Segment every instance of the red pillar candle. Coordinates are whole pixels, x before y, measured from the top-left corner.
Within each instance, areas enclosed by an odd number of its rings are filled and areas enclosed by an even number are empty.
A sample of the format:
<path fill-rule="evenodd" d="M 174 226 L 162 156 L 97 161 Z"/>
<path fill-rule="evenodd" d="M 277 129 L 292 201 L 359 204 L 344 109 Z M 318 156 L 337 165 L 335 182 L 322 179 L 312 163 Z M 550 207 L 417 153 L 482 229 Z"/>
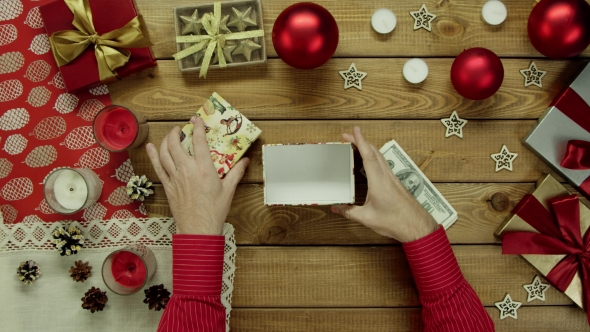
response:
<path fill-rule="evenodd" d="M 114 280 L 120 285 L 126 288 L 130 288 L 134 289 L 143 286 L 146 280 L 147 272 L 146 266 L 140 257 L 133 253 L 128 251 L 121 251 L 114 254 L 111 269 Z"/>
<path fill-rule="evenodd" d="M 113 151 L 121 151 L 136 147 L 143 143 L 147 137 L 148 131 L 148 127 L 146 119 L 139 113 L 118 105 L 111 105 L 102 109 L 98 114 L 94 120 L 93 127 L 95 138 L 99 145 L 108 150 Z"/>

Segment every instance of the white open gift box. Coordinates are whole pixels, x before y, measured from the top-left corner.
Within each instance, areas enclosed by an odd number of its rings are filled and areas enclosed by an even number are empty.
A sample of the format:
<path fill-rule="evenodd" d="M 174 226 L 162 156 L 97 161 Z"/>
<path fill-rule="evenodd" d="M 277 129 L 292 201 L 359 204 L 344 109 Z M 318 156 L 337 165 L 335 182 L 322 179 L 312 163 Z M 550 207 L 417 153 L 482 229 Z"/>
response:
<path fill-rule="evenodd" d="M 265 185 L 264 190 L 265 205 L 318 205 L 351 204 L 355 203 L 355 186 L 353 170 L 354 164 L 352 144 L 348 143 L 321 143 L 319 144 L 291 144 L 287 145 L 275 144 L 264 145 L 262 149 L 263 171 Z"/>

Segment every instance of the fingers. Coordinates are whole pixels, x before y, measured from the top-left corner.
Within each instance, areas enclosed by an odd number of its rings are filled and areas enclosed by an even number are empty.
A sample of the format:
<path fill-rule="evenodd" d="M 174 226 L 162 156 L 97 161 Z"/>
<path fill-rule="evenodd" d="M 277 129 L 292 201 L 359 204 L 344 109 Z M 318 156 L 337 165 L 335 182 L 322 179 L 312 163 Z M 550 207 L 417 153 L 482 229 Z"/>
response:
<path fill-rule="evenodd" d="M 368 178 L 369 182 L 372 182 L 372 179 L 378 179 L 379 175 L 382 171 L 377 157 L 380 153 L 376 154 L 373 150 L 370 145 L 363 136 L 359 127 L 355 127 L 353 133 L 355 144 L 357 147 L 363 160 L 364 167 Z"/>
<path fill-rule="evenodd" d="M 223 180 L 224 185 L 228 185 L 232 190 L 236 190 L 235 189 L 241 180 L 246 170 L 246 169 L 250 162 L 249 158 L 243 158 L 232 168 Z"/>
<path fill-rule="evenodd" d="M 180 135 L 181 129 L 176 125 L 167 136 L 166 138 L 168 150 L 177 168 L 190 158 L 186 151 L 182 148 L 180 140 Z"/>
<path fill-rule="evenodd" d="M 177 170 L 176 166 L 172 158 L 168 149 L 168 145 L 167 140 L 169 136 L 167 136 L 169 135 L 165 136 L 161 143 L 160 150 L 160 159 L 161 163 L 168 175 L 175 173 Z"/>
<path fill-rule="evenodd" d="M 384 171 L 385 175 L 386 173 L 390 173 L 393 174 L 391 171 L 391 169 L 387 163 L 385 159 L 381 153 L 375 146 L 371 145 L 370 146 L 374 153 L 377 157 L 378 162 L 383 173 Z"/>
<path fill-rule="evenodd" d="M 356 145 L 356 140 L 355 142 L 354 136 L 348 133 L 343 133 L 342 136 L 342 138 L 344 142 L 348 142 L 353 144 Z"/>
<path fill-rule="evenodd" d="M 347 219 L 358 222 L 362 223 L 363 218 L 362 217 L 363 207 L 354 205 L 335 205 L 331 207 L 331 211 L 340 215 L 341 215 Z"/>
<path fill-rule="evenodd" d="M 152 143 L 148 143 L 146 146 L 146 150 L 155 171 L 157 175 L 162 183 L 168 183 L 169 179 L 169 177 L 167 173 L 164 169 L 161 163 L 160 158 L 160 157 L 156 148 Z"/>
<path fill-rule="evenodd" d="M 194 121 L 193 138 L 193 145 L 194 157 L 198 165 L 203 169 L 216 174 L 215 168 L 211 160 L 211 153 L 208 146 L 206 138 L 205 127 L 205 123 L 201 117 L 197 117 Z"/>

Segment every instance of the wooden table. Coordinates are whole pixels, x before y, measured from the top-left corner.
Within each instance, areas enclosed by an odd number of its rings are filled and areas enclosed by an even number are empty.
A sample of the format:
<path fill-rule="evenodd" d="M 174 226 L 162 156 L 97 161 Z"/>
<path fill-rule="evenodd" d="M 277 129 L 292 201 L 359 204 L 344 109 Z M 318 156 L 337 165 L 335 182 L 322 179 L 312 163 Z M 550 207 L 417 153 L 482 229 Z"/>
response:
<path fill-rule="evenodd" d="M 275 17 L 295 0 L 263 0 L 264 24 L 269 59 L 267 65 L 210 71 L 207 79 L 199 79 L 197 73 L 181 74 L 171 56 L 175 51 L 172 8 L 211 0 L 137 0 L 139 11 L 144 15 L 153 41 L 158 66 L 110 86 L 114 102 L 141 111 L 150 121 L 149 141 L 157 144 L 174 125 L 183 125 L 213 91 L 218 92 L 262 129 L 263 134 L 247 153 L 252 162 L 237 191 L 228 219 L 236 229 L 236 239 L 239 244 L 231 325 L 232 331 L 413 331 L 421 329 L 420 304 L 412 277 L 400 246 L 389 239 L 331 213 L 328 207 L 266 207 L 263 203 L 261 145 L 267 143 L 338 141 L 341 133 L 360 125 L 371 142 L 378 147 L 394 137 L 460 214 L 459 220 L 447 231 L 461 268 L 495 322 L 498 331 L 527 331 L 588 330 L 585 314 L 565 296 L 552 287 L 547 293 L 547 301 L 527 302 L 523 285 L 531 282 L 536 273 L 521 257 L 501 255 L 500 241 L 492 233 L 519 200 L 549 168 L 520 143 L 523 138 L 554 97 L 583 67 L 585 60 L 554 61 L 542 58 L 527 39 L 526 24 L 534 0 L 505 0 L 509 13 L 507 21 L 499 27 L 485 26 L 479 16 L 484 0 L 430 0 L 423 3 L 437 16 L 431 33 L 424 30 L 413 31 L 409 11 L 418 10 L 422 2 L 407 0 L 316 0 L 333 14 L 340 27 L 340 42 L 334 58 L 319 69 L 306 71 L 292 69 L 277 58 L 272 46 L 271 33 Z M 477 46 L 489 48 L 501 56 L 505 69 L 504 84 L 495 96 L 483 101 L 467 101 L 454 91 L 449 76 L 452 59 L 464 49 Z M 431 72 L 422 85 L 410 85 L 402 78 L 401 69 L 408 57 L 425 57 Z M 373 10 L 387 6 L 397 14 L 398 24 L 392 35 L 380 36 L 371 29 L 370 20 Z M 440 118 L 448 117 L 453 110 L 469 120 L 462 139 L 445 137 Z M 343 90 L 343 81 L 337 72 L 348 68 L 351 62 L 369 74 L 363 82 L 363 90 Z M 495 172 L 490 155 L 499 151 L 503 143 L 518 154 L 513 171 Z M 516 320 L 508 318 L 500 322 L 494 303 L 503 299 L 506 293 L 523 303 Z M 520 69 L 527 68 L 532 58 L 547 74 L 543 79 L 543 88 L 524 87 Z M 158 184 L 154 197 L 149 199 L 148 210 L 152 216 L 171 216 L 164 192 Z M 144 149 L 137 149 L 130 153 L 136 173 L 157 179 Z M 366 186 L 362 177 L 358 177 L 358 202 L 364 200 Z M 581 54 L 590 58 L 590 49 Z"/>

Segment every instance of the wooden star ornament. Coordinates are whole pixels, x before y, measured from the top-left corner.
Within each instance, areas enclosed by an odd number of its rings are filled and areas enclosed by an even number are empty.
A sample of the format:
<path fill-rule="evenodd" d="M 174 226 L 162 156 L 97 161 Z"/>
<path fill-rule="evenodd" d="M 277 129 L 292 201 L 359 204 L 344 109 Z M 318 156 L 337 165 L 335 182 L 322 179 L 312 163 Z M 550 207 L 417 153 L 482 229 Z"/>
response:
<path fill-rule="evenodd" d="M 251 18 L 252 7 L 249 7 L 246 11 L 242 12 L 233 7 L 232 8 L 232 15 L 227 26 L 230 27 L 236 27 L 240 31 L 244 31 L 247 27 L 252 26 L 257 26 L 256 21 Z"/>
<path fill-rule="evenodd" d="M 542 89 L 542 79 L 546 74 L 547 72 L 538 69 L 534 61 L 532 61 L 527 69 L 520 70 L 520 72 L 524 77 L 524 87 L 527 87 L 531 85 L 534 85 Z"/>
<path fill-rule="evenodd" d="M 181 33 L 183 35 L 189 34 L 193 34 L 197 35 L 200 34 L 200 31 L 203 27 L 202 21 L 199 18 L 197 9 L 195 9 L 195 10 L 191 16 L 180 16 L 180 18 L 185 25 Z"/>
<path fill-rule="evenodd" d="M 511 318 L 517 319 L 517 310 L 522 304 L 521 302 L 517 302 L 512 300 L 509 294 L 506 294 L 505 298 L 501 301 L 500 302 L 496 302 L 495 305 L 500 311 L 500 319 L 502 320 L 508 317 L 513 317 Z"/>
<path fill-rule="evenodd" d="M 525 285 L 523 285 L 523 288 L 527 291 L 528 295 L 527 298 L 527 302 L 533 301 L 533 300 L 537 299 L 543 301 L 545 301 L 545 293 L 550 286 L 549 284 L 542 283 L 541 280 L 538 275 L 536 275 L 531 284 Z"/>
<path fill-rule="evenodd" d="M 456 111 L 453 111 L 450 117 L 441 119 L 442 124 L 446 127 L 446 131 L 445 136 L 447 138 L 454 135 L 462 139 L 463 135 L 462 130 L 468 121 L 460 118 L 459 117 Z"/>
<path fill-rule="evenodd" d="M 512 163 L 514 159 L 519 155 L 515 153 L 510 153 L 506 146 L 507 145 L 503 145 L 501 150 L 500 152 L 495 154 L 491 154 L 491 157 L 496 163 L 495 171 L 497 172 L 503 169 L 508 169 L 506 170 L 511 171 L 513 170 Z"/>
<path fill-rule="evenodd" d="M 411 11 L 410 14 L 414 19 L 414 23 L 413 30 L 417 30 L 423 28 L 430 32 L 431 30 L 431 25 L 432 21 L 436 18 L 436 15 L 429 13 L 425 5 L 423 3 L 419 11 Z"/>
<path fill-rule="evenodd" d="M 340 76 L 344 79 L 344 89 L 349 89 L 347 88 L 354 87 L 358 89 L 358 90 L 362 90 L 362 80 L 367 76 L 367 72 L 362 72 L 357 70 L 355 64 L 351 63 L 348 70 L 339 71 Z"/>
<path fill-rule="evenodd" d="M 261 45 L 258 44 L 249 39 L 244 39 L 246 40 L 238 40 L 237 42 L 237 46 L 235 49 L 232 53 L 233 55 L 237 55 L 241 54 L 245 56 L 248 62 L 249 60 L 250 62 L 252 52 L 256 50 L 261 49 Z"/>

